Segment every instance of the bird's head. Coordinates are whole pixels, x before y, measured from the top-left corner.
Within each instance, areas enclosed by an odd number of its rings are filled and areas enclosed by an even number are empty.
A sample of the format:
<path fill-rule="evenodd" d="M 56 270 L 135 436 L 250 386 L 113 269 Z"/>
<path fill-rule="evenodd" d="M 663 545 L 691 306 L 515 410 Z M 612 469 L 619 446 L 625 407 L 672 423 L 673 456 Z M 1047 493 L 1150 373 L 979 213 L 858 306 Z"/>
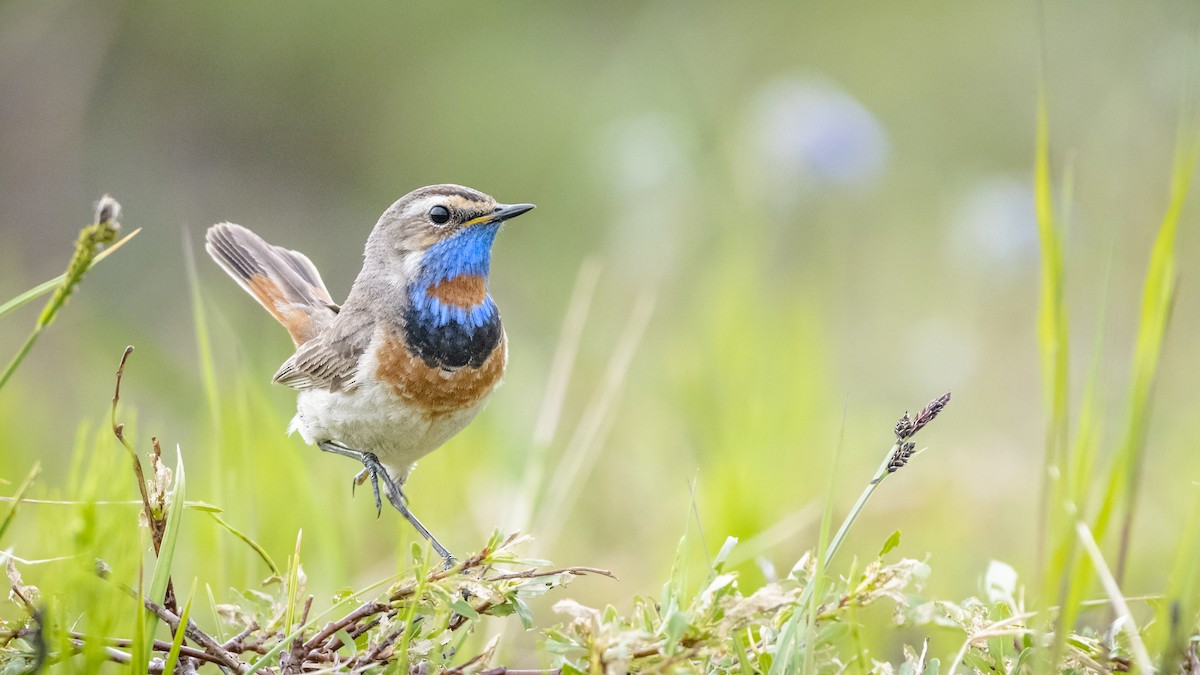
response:
<path fill-rule="evenodd" d="M 503 222 L 533 209 L 533 204 L 501 204 L 489 195 L 467 187 L 451 184 L 441 184 L 419 188 L 399 199 L 381 216 L 368 242 L 368 256 L 378 255 L 392 271 L 408 282 L 415 282 L 430 286 L 465 275 L 486 278 L 490 268 L 490 254 L 495 235 Z"/>

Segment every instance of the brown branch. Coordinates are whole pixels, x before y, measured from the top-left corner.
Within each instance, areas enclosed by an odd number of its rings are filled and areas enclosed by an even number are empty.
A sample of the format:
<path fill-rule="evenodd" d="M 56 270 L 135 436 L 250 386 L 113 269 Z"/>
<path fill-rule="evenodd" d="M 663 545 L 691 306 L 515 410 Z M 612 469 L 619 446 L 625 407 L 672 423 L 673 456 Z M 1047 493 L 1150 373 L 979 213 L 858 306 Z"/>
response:
<path fill-rule="evenodd" d="M 27 599 L 16 584 L 11 584 L 11 593 L 21 601 L 21 602 L 31 614 L 35 613 L 36 609 L 32 603 Z"/>
<path fill-rule="evenodd" d="M 311 650 L 306 650 L 302 641 L 303 630 L 298 630 L 289 651 L 281 657 L 281 673 L 301 672 L 303 665 L 311 654 Z M 298 624 L 302 627 L 306 625 L 314 597 L 310 594 L 305 602 Z M 292 626 L 288 625 L 285 630 L 290 630 Z"/>
<path fill-rule="evenodd" d="M 221 645 L 223 649 L 232 652 L 239 651 L 238 648 L 244 645 L 243 641 L 252 633 L 260 629 L 256 621 L 250 621 L 252 622 L 236 635 Z"/>
<path fill-rule="evenodd" d="M 247 669 L 247 665 L 235 656 L 226 650 L 210 636 L 202 630 L 189 618 L 184 628 L 184 635 L 203 646 L 205 652 L 220 660 L 225 665 L 240 673 Z M 147 598 L 142 598 L 143 604 L 149 610 L 170 627 L 173 632 L 177 631 L 180 624 L 180 618 L 170 611 Z"/>
<path fill-rule="evenodd" d="M 184 628 L 184 635 L 201 645 L 205 652 L 220 660 L 221 663 L 239 673 L 245 672 L 248 666 L 217 642 L 189 618 Z M 139 601 L 151 612 L 170 627 L 172 632 L 177 632 L 181 621 L 179 616 L 148 598 L 142 597 L 139 592 L 125 584 L 110 578 L 107 566 L 100 562 L 97 567 L 97 573 L 103 579 L 111 581 L 126 594 Z M 264 669 L 260 672 L 269 673 L 270 671 Z"/>
<path fill-rule="evenodd" d="M 369 653 L 367 657 L 368 663 L 372 661 L 380 660 L 386 650 L 393 647 L 395 641 L 405 629 L 407 626 L 403 625 L 394 629 L 377 644 Z"/>
<path fill-rule="evenodd" d="M 362 605 L 339 620 L 329 623 L 323 629 L 302 645 L 303 649 L 310 653 L 319 645 L 337 632 L 353 624 L 362 619 L 391 610 L 390 605 L 381 602 L 373 601 Z"/>
<path fill-rule="evenodd" d="M 356 639 L 381 623 L 383 618 L 377 616 L 372 620 L 348 630 L 347 631 L 351 638 Z M 345 645 L 341 638 L 335 635 L 319 652 L 326 652 L 335 653 Z"/>
<path fill-rule="evenodd" d="M 75 631 L 69 631 L 68 636 L 73 640 L 83 641 L 99 639 L 113 647 L 125 648 L 134 647 L 133 640 L 122 638 L 97 638 Z M 180 647 L 179 654 L 184 657 L 194 658 L 219 665 L 226 665 L 219 658 L 196 648 L 184 645 Z M 172 647 L 171 643 L 160 640 L 154 640 L 152 650 L 168 653 Z"/>

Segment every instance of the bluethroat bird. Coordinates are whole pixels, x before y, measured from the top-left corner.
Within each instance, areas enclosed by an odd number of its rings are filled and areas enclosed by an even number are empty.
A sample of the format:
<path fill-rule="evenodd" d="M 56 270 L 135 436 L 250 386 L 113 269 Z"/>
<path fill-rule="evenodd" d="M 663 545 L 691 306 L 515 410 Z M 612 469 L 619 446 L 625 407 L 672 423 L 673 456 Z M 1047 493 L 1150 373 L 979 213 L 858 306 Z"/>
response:
<path fill-rule="evenodd" d="M 501 380 L 506 365 L 507 345 L 500 314 L 488 290 L 491 249 L 501 223 L 535 208 L 532 204 L 500 204 L 487 194 L 459 185 L 446 184 L 423 187 L 400 198 L 383 213 L 366 241 L 363 267 L 343 305 L 335 303 L 311 260 L 301 253 L 270 244 L 246 228 L 229 222 L 211 226 L 206 235 L 206 251 L 289 332 L 297 350 L 274 375 L 274 381 L 298 390 L 296 414 L 289 429 L 324 451 L 354 458 L 364 465 L 354 484 L 371 481 L 378 514 L 381 510 L 380 481 L 389 502 L 427 539 L 449 567 L 454 559 L 412 512 L 401 489 L 415 461 L 442 445 L 472 421 Z"/>

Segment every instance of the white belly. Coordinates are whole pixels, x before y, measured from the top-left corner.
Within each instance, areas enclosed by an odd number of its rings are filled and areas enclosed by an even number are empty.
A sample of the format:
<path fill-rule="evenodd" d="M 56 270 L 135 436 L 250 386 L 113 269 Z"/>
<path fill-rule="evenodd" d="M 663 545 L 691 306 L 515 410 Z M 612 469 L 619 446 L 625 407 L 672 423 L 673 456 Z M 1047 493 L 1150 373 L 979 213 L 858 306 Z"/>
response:
<path fill-rule="evenodd" d="M 460 431 L 477 415 L 484 402 L 456 411 L 432 413 L 414 406 L 395 394 L 391 386 L 373 382 L 362 384 L 349 393 L 314 390 L 300 391 L 297 401 L 298 412 L 288 431 L 298 431 L 307 443 L 314 444 L 323 441 L 335 441 L 351 449 L 374 453 L 397 481 L 403 482 L 414 462 L 443 444 Z"/>

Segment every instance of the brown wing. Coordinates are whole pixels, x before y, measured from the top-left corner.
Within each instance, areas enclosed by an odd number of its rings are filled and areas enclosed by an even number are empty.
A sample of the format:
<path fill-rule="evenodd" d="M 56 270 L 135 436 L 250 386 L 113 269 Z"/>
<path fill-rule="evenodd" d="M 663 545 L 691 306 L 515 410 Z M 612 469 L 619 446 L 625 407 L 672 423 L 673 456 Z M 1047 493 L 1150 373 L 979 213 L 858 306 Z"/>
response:
<path fill-rule="evenodd" d="M 212 258 L 286 328 L 297 346 L 304 344 L 320 333 L 334 318 L 338 310 L 314 265 L 303 254 L 269 244 L 248 229 L 232 223 L 221 223 L 211 227 L 206 234 L 206 249 Z"/>
<path fill-rule="evenodd" d="M 373 326 L 369 317 L 361 315 L 340 314 L 319 336 L 299 347 L 294 355 L 284 363 L 274 377 L 274 381 L 299 390 L 312 389 L 326 389 L 332 391 L 348 391 L 357 386 L 355 377 L 360 359 L 366 350 L 373 333 Z"/>

